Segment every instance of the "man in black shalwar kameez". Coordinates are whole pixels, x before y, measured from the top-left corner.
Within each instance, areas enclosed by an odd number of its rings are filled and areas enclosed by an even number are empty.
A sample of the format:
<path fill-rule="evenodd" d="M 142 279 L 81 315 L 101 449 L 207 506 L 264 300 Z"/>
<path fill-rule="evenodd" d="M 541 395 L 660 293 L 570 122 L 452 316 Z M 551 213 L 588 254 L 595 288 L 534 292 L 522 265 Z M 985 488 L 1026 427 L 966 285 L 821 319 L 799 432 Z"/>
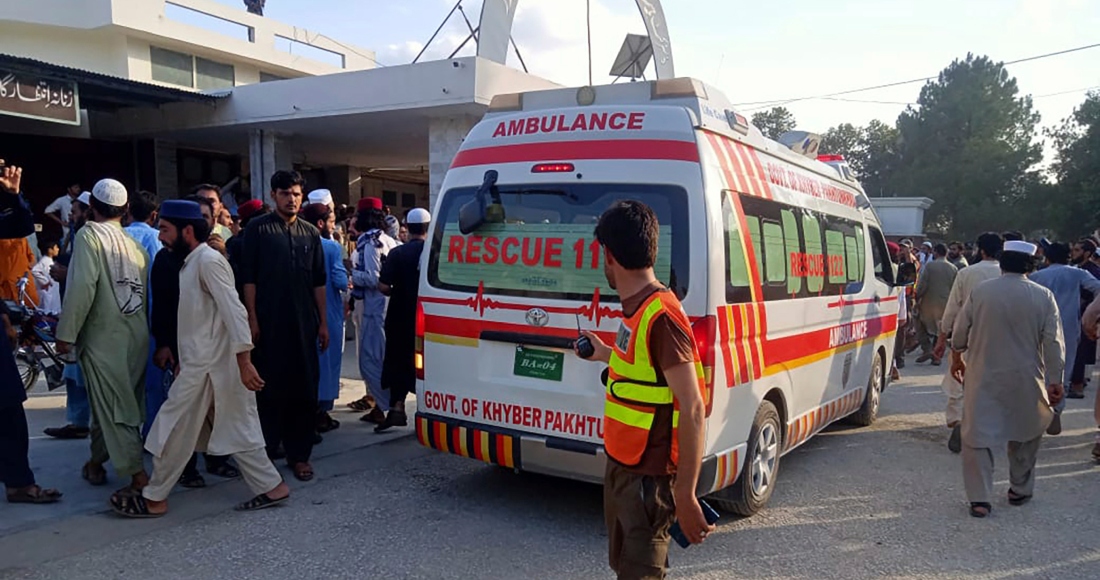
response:
<path fill-rule="evenodd" d="M 320 236 L 317 228 L 296 218 L 303 199 L 304 179 L 296 172 L 278 171 L 271 178 L 271 193 L 275 206 L 275 212 L 253 219 L 246 228 L 241 265 L 245 303 L 255 346 L 251 359 L 267 385 L 257 395 L 258 410 L 269 455 L 277 459 L 281 443 L 288 463 L 298 480 L 311 480 L 314 472 L 309 462 L 314 439 L 319 377 L 318 347 L 327 348 L 328 331 L 325 319 L 326 271 Z"/>

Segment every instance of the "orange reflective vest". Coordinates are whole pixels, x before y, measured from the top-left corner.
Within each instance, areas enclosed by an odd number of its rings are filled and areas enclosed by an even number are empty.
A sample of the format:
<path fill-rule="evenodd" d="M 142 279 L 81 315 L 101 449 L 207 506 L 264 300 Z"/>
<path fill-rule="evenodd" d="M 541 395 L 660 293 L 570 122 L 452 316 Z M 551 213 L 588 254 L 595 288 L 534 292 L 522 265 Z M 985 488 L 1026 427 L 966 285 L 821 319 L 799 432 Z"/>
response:
<path fill-rule="evenodd" d="M 672 407 L 671 463 L 678 463 L 678 438 L 679 408 L 671 389 L 663 378 L 659 378 L 649 352 L 649 340 L 653 322 L 662 314 L 669 316 L 674 323 L 682 326 L 688 334 L 692 333 L 690 322 L 678 300 L 671 291 L 663 290 L 653 293 L 630 318 L 623 320 L 613 347 L 606 379 L 604 437 L 605 451 L 610 458 L 625 466 L 636 466 L 642 461 L 657 410 L 662 407 Z M 693 348 L 699 388 L 705 402 L 706 393 L 703 367 L 697 350 Z"/>

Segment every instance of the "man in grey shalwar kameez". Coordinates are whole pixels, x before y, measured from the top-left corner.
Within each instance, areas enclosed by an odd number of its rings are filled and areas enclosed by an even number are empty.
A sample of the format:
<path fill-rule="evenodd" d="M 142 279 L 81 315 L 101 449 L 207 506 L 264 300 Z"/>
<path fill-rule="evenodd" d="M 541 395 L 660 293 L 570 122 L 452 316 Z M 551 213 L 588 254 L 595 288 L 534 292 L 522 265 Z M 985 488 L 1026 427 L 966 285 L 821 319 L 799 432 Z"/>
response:
<path fill-rule="evenodd" d="M 382 372 L 385 355 L 386 338 L 384 324 L 388 298 L 378 290 L 378 278 L 383 264 L 390 251 L 398 246 L 397 242 L 384 232 L 385 223 L 380 200 L 376 198 L 365 198 L 364 208 L 359 213 L 356 229 L 363 232 L 357 241 L 358 261 L 352 273 L 354 293 L 361 302 L 362 306 L 358 360 L 361 375 L 377 405 L 360 419 L 364 421 L 380 424 L 386 419 L 381 406 L 388 406 L 390 395 L 382 383 Z"/>
<path fill-rule="evenodd" d="M 962 453 L 964 480 L 972 517 L 985 517 L 990 513 L 994 463 L 993 450 L 1008 447 L 1010 482 L 1008 501 L 1014 505 L 1022 505 L 1032 497 L 1035 479 L 1035 465 L 1042 436 L 1053 417 L 1052 404 L 1057 404 L 1064 395 L 1062 383 L 1047 384 L 1046 376 L 1059 381 L 1065 364 L 1065 354 L 1057 305 L 1051 291 L 1025 278 L 1033 265 L 1034 245 L 1019 241 L 1006 242 L 1000 262 L 1003 276 L 978 285 L 958 316 L 952 334 L 952 373 L 964 384 L 964 411 L 962 419 Z M 965 365 L 960 355 L 964 350 L 966 354 Z"/>

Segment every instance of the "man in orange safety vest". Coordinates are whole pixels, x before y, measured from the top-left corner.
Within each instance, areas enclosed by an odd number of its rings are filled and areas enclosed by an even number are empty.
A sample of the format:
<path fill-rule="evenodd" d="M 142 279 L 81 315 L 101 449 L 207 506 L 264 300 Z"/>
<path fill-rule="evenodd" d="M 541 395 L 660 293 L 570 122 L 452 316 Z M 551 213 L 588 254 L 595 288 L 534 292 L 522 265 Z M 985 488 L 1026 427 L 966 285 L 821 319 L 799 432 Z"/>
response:
<path fill-rule="evenodd" d="M 623 319 L 614 345 L 607 345 L 591 332 L 582 332 L 595 349 L 589 358 L 609 364 L 604 380 L 605 394 L 604 442 L 608 459 L 604 483 L 604 505 L 609 541 L 609 564 L 620 578 L 663 578 L 668 568 L 669 529 L 677 519 L 688 541 L 701 543 L 715 527 L 707 523 L 695 493 L 704 445 L 705 392 L 703 368 L 693 339 L 691 325 L 676 296 L 658 281 L 653 270 L 658 250 L 659 220 L 651 208 L 637 201 L 621 201 L 612 206 L 601 217 L 594 233 L 605 251 L 605 274 L 609 284 L 621 297 Z"/>

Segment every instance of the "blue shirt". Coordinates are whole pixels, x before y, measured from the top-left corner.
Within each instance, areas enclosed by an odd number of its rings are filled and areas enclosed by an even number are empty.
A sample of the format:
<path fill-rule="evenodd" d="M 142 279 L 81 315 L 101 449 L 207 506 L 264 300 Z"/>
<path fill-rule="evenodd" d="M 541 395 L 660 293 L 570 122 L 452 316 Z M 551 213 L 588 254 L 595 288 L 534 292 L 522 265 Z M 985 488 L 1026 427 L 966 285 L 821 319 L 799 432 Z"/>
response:
<path fill-rule="evenodd" d="M 163 244 L 159 241 L 159 231 L 145 223 L 135 221 L 123 229 L 140 244 L 145 250 L 147 254 L 147 266 L 148 276 L 146 284 L 146 292 L 145 294 L 150 316 L 152 311 L 152 296 L 149 290 L 151 286 L 151 278 L 153 261 L 158 252 L 163 248 Z"/>
<path fill-rule="evenodd" d="M 153 259 L 163 246 L 159 239 L 159 231 L 155 229 L 143 222 L 133 222 L 124 229 L 132 237 L 144 248 L 148 256 L 148 263 L 150 267 Z"/>
<path fill-rule="evenodd" d="M 1076 354 L 1077 345 L 1081 332 L 1081 318 L 1080 299 L 1082 290 L 1094 293 L 1100 291 L 1100 281 L 1087 271 L 1061 264 L 1053 264 L 1044 269 L 1033 273 L 1029 276 L 1030 280 L 1045 287 L 1052 292 L 1059 310 L 1064 338 L 1066 367 L 1065 378 L 1069 379 Z"/>

